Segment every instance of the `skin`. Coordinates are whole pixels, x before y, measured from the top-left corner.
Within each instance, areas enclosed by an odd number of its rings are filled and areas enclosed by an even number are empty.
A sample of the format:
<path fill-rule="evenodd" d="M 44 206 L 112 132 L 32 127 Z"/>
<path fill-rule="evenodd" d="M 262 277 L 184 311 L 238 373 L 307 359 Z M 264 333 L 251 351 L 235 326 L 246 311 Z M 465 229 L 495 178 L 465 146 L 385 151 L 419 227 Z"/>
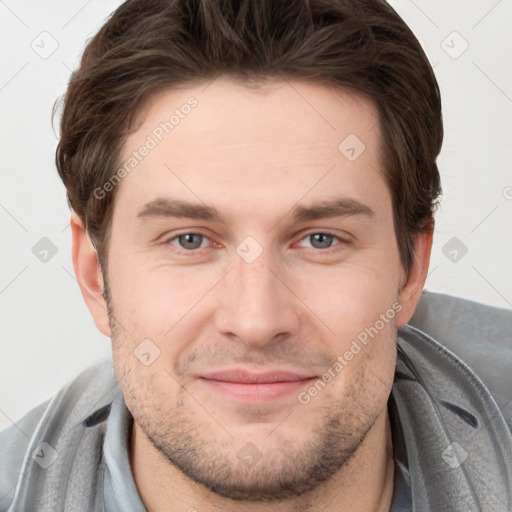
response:
<path fill-rule="evenodd" d="M 148 511 L 208 511 L 389 511 L 393 487 L 392 447 L 387 406 L 394 375 L 397 329 L 411 319 L 426 278 L 432 243 L 432 232 L 414 237 L 415 259 L 408 277 L 401 266 L 394 230 L 391 197 L 383 178 L 379 147 L 380 133 L 375 106 L 349 92 L 304 82 L 272 82 L 257 90 L 225 78 L 219 78 L 214 83 L 164 92 L 151 100 L 124 146 L 123 160 L 144 143 L 149 133 L 192 95 L 199 105 L 118 184 L 105 283 L 95 251 L 78 217 L 73 217 L 73 263 L 83 294 L 99 330 L 112 338 L 114 364 L 125 401 L 134 418 L 130 447 L 131 472 Z M 395 304 L 400 309 L 307 405 L 298 401 L 298 391 L 308 390 L 312 381 L 279 399 L 258 403 L 225 395 L 198 377 L 207 372 L 237 366 L 256 372 L 281 368 L 319 378 L 350 348 L 353 340 Z M 148 202 L 167 198 L 207 205 L 218 210 L 223 220 L 194 219 L 164 215 L 138 216 Z M 346 215 L 294 221 L 293 209 L 341 197 L 350 198 L 371 208 L 373 215 Z M 349 161 L 337 147 L 352 132 L 367 146 L 357 160 Z M 133 353 L 144 338 L 161 352 L 147 367 Z M 240 246 L 253 254 L 258 246 L 263 252 L 249 264 L 235 250 L 248 235 L 257 242 Z M 199 248 L 191 250 L 177 234 L 200 233 Z M 249 467 L 239 455 L 248 452 L 258 461 Z M 329 233 L 333 238 L 312 237 L 314 233 Z M 101 289 L 107 284 L 108 307 Z"/>

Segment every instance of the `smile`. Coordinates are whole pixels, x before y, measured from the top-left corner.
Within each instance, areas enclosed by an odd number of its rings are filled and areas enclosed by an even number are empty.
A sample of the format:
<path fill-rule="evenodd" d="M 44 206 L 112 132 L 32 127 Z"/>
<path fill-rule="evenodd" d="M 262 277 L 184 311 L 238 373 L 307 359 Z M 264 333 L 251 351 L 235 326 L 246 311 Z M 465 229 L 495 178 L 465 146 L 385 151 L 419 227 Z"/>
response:
<path fill-rule="evenodd" d="M 310 376 L 284 371 L 274 371 L 262 373 L 253 373 L 243 370 L 233 369 L 200 376 L 200 380 L 212 391 L 226 396 L 245 401 L 249 401 L 262 402 L 281 399 L 291 394 L 295 394 L 316 379 L 316 376 Z"/>

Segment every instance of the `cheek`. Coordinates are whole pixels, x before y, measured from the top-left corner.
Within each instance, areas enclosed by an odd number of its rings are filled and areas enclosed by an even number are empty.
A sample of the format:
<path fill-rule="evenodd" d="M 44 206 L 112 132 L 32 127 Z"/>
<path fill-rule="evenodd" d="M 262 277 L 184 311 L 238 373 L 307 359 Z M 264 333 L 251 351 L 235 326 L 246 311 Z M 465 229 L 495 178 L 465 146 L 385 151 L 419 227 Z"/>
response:
<path fill-rule="evenodd" d="M 378 320 L 384 315 L 386 325 L 393 322 L 396 315 L 396 305 L 393 309 L 398 297 L 398 272 L 388 267 L 386 272 L 381 271 L 383 267 L 375 266 L 351 266 L 345 268 L 333 269 L 321 269 L 308 275 L 295 283 L 298 294 L 311 311 L 324 323 L 335 339 L 348 341 L 379 321 L 378 328 L 382 330 L 382 322 Z"/>
<path fill-rule="evenodd" d="M 329 380 L 333 384 L 328 384 L 328 394 L 325 398 L 326 402 L 340 406 L 347 410 L 360 410 L 372 416 L 381 411 L 388 398 L 393 384 L 396 361 L 396 330 L 390 321 L 379 330 L 373 327 L 360 329 L 351 329 L 351 333 L 345 338 L 339 336 L 333 353 L 335 358 L 332 366 L 320 378 L 325 382 Z M 322 405 L 320 400 L 317 405 Z"/>
<path fill-rule="evenodd" d="M 333 379 L 337 383 L 332 388 L 343 394 L 339 389 L 355 383 L 370 394 L 382 389 L 384 394 L 381 399 L 388 393 L 392 384 L 396 359 L 396 317 L 400 307 L 397 301 L 397 274 L 390 268 L 386 275 L 377 267 L 368 266 L 341 270 L 324 279 L 311 279 L 305 284 L 309 290 L 305 301 L 309 308 L 320 321 L 310 322 L 310 339 L 318 339 L 319 328 L 324 334 L 326 344 L 337 365 L 331 368 L 331 374 L 342 377 Z M 322 281 L 325 286 L 318 286 Z"/>
<path fill-rule="evenodd" d="M 116 316 L 120 322 L 124 324 L 132 336 L 142 339 L 146 337 L 157 340 L 167 336 L 175 337 L 174 333 L 186 317 L 200 313 L 201 309 L 197 307 L 202 300 L 209 292 L 216 280 L 212 269 L 208 269 L 193 271 L 176 267 L 147 268 L 139 263 L 131 266 L 125 265 L 112 280 L 111 288 L 113 303 L 116 309 Z"/>

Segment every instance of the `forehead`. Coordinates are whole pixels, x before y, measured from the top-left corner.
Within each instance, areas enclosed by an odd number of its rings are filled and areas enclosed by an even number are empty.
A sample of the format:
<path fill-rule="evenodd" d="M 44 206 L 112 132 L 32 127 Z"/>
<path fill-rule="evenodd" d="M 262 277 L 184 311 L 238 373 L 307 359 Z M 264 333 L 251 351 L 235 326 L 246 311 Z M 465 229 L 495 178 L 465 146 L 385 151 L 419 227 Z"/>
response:
<path fill-rule="evenodd" d="M 227 78 L 220 78 L 210 83 L 164 91 L 150 100 L 142 111 L 136 128 L 127 139 L 120 158 L 125 171 L 116 202 L 136 204 L 166 193 L 186 195 L 189 199 L 212 199 L 212 194 L 220 201 L 230 196 L 231 202 L 238 200 L 248 205 L 264 198 L 274 202 L 296 200 L 306 194 L 321 197 L 339 186 L 341 191 L 361 196 L 373 189 L 376 196 L 388 193 L 380 170 L 380 135 L 377 112 L 373 104 L 352 92 L 301 81 L 272 81 L 258 87 L 249 87 Z"/>
<path fill-rule="evenodd" d="M 286 143 L 293 144 L 308 143 L 336 149 L 341 138 L 350 133 L 368 138 L 366 132 L 374 129 L 378 132 L 378 116 L 374 103 L 354 91 L 346 89 L 329 87 L 311 82 L 270 80 L 256 85 L 248 85 L 226 77 L 221 77 L 209 83 L 163 91 L 149 99 L 139 116 L 137 129 L 129 139 L 130 143 L 140 141 L 143 136 L 150 134 L 159 142 L 181 144 L 190 142 L 190 134 L 198 144 L 203 136 L 208 138 L 203 142 L 224 144 L 229 143 Z"/>

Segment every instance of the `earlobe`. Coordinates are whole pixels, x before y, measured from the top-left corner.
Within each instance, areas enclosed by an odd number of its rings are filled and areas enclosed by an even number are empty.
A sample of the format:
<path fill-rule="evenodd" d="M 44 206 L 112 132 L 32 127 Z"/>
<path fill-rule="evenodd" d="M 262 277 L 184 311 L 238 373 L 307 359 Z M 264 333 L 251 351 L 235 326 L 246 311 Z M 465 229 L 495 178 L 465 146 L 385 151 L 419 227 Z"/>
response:
<path fill-rule="evenodd" d="M 81 219 L 74 213 L 71 219 L 72 241 L 72 257 L 75 274 L 85 301 L 92 315 L 96 325 L 103 334 L 109 337 L 111 336 L 109 321 L 106 302 L 103 295 L 103 287 L 104 283 L 101 268 L 96 251 L 87 234 Z"/>
<path fill-rule="evenodd" d="M 427 277 L 433 240 L 433 228 L 427 232 L 418 234 L 413 237 L 414 247 L 414 254 L 413 263 L 406 282 L 402 288 L 398 300 L 402 308 L 396 318 L 396 326 L 401 327 L 410 321 L 413 315 L 425 283 Z"/>

